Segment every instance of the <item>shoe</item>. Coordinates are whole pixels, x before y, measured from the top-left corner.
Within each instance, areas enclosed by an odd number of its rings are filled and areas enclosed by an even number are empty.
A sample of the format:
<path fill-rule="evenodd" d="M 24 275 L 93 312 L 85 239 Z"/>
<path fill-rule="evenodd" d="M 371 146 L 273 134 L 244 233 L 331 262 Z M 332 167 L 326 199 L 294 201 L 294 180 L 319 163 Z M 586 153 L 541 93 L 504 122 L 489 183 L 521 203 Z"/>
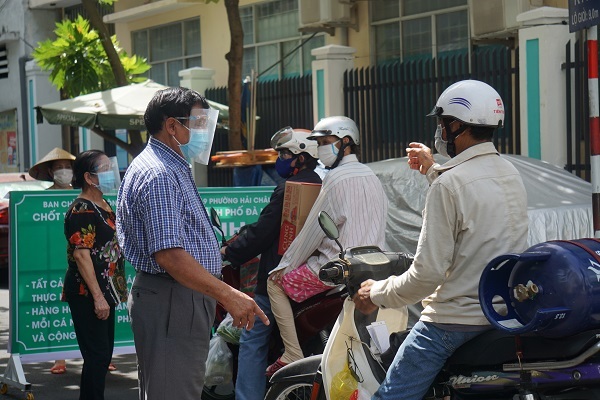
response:
<path fill-rule="evenodd" d="M 277 360 L 266 369 L 265 374 L 267 377 L 271 377 L 276 372 L 280 369 L 289 364 L 287 363 L 282 362 L 280 358 L 277 359 Z"/>
<path fill-rule="evenodd" d="M 117 369 L 117 367 L 112 363 L 110 363 L 108 367 L 108 371 L 116 371 Z"/>
<path fill-rule="evenodd" d="M 54 365 L 50 370 L 51 373 L 54 374 L 64 374 L 66 371 L 66 366 L 62 365 Z"/>

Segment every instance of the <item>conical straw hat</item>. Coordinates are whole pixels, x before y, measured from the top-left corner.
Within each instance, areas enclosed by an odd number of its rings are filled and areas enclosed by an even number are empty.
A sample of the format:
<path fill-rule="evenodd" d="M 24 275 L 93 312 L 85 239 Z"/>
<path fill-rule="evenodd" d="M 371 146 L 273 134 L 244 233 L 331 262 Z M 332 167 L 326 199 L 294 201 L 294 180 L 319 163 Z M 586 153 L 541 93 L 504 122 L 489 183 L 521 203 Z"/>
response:
<path fill-rule="evenodd" d="M 49 181 L 53 181 L 52 177 L 49 174 L 49 169 L 53 161 L 60 160 L 64 160 L 73 161 L 76 157 L 64 150 L 59 148 L 54 148 L 39 161 L 33 166 L 29 170 L 29 175 L 35 179 L 40 180 Z"/>

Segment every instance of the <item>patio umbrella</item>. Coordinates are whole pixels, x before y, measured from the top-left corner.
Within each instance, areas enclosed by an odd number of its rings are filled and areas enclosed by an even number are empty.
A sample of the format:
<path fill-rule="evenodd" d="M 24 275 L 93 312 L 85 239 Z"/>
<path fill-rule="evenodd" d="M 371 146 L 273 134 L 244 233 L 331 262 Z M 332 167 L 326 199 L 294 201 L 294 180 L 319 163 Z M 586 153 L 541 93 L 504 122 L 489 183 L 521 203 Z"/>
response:
<path fill-rule="evenodd" d="M 55 124 L 86 127 L 90 129 L 97 128 L 104 130 L 126 129 L 135 130 L 145 130 L 143 115 L 148 104 L 157 91 L 168 88 L 151 80 L 142 83 L 133 84 L 99 92 L 92 93 L 65 100 L 36 107 L 38 114 L 38 123 L 42 123 L 42 116 L 51 124 Z M 219 110 L 219 122 L 224 125 L 228 117 L 228 106 L 211 101 L 207 101 L 211 107 Z"/>

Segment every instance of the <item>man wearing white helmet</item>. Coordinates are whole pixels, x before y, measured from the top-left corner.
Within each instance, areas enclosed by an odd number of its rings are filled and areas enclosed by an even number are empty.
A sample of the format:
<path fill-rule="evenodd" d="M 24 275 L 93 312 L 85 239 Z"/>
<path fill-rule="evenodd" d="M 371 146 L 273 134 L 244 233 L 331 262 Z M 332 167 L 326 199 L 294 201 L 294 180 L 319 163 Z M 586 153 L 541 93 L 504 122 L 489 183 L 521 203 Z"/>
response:
<path fill-rule="evenodd" d="M 268 377 L 285 365 L 304 357 L 297 338 L 292 311 L 289 299 L 299 302 L 331 288 L 318 280 L 318 269 L 331 259 L 337 256 L 339 250 L 335 242 L 327 238 L 318 223 L 318 212 L 325 211 L 331 216 L 338 227 L 340 234 L 339 240 L 344 248 L 368 244 L 384 247 L 387 210 L 387 199 L 380 182 L 371 169 L 359 162 L 357 157 L 360 141 L 358 128 L 352 119 L 342 116 L 323 118 L 315 126 L 309 138 L 317 142 L 319 159 L 330 170 L 324 178 L 321 190 L 302 229 L 285 253 L 276 271 L 273 271 L 268 282 L 268 290 L 273 312 L 280 330 L 285 347 L 285 353 L 267 369 L 266 373 Z"/>
<path fill-rule="evenodd" d="M 519 173 L 511 163 L 500 157 L 491 140 L 495 129 L 502 126 L 504 119 L 504 105 L 498 93 L 491 86 L 479 81 L 467 80 L 453 84 L 443 92 L 430 116 L 437 118 L 442 135 L 436 146 L 443 154 L 445 146 L 451 159 L 443 165 L 435 164 L 427 151 L 422 151 L 421 158 L 425 163 L 415 162 L 416 168 L 430 176 L 436 176 L 429 189 L 423 214 L 423 224 L 413 264 L 406 273 L 380 281 L 366 280 L 354 299 L 357 308 L 368 314 L 378 307 L 401 307 L 421 300 L 424 308 L 420 319 L 411 330 L 397 352 L 385 379 L 372 399 L 386 399 L 421 400 L 448 357 L 461 345 L 490 327 L 480 307 L 478 295 L 478 284 L 482 270 L 494 257 L 507 253 L 524 251 L 527 245 L 528 224 L 526 192 Z"/>
<path fill-rule="evenodd" d="M 256 320 L 252 330 L 242 330 L 238 360 L 238 371 L 235 388 L 235 397 L 239 400 L 261 400 L 265 397 L 266 385 L 265 370 L 268 364 L 269 342 L 274 320 L 267 291 L 267 281 L 268 273 L 277 266 L 282 257 L 278 253 L 278 245 L 282 214 L 285 185 L 285 180 L 275 188 L 268 205 L 264 208 L 256 222 L 250 225 L 246 225 L 236 240 L 221 249 L 221 253 L 234 265 L 241 265 L 260 254 L 260 260 L 254 299 L 270 320 L 270 325 L 263 324 L 260 318 Z M 279 175 L 287 181 L 321 184 L 321 179 L 314 170 L 317 165 L 317 146 L 315 142 L 307 139 L 310 134 L 309 130 L 286 127 L 274 134 L 271 140 L 271 147 L 278 151 L 279 155 L 275 166 Z"/>

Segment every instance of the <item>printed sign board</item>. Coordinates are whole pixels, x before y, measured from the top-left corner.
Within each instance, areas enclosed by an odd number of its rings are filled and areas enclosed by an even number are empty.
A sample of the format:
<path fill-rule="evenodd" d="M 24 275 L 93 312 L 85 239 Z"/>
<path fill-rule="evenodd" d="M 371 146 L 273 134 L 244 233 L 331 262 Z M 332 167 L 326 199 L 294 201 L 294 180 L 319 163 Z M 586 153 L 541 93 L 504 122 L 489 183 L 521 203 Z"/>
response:
<path fill-rule="evenodd" d="M 10 193 L 10 336 L 8 353 L 19 354 L 23 362 L 32 362 L 68 358 L 80 357 L 70 315 L 68 304 L 60 301 L 62 287 L 66 266 L 66 241 L 63 231 L 64 214 L 79 191 L 15 191 Z M 269 200 L 274 187 L 239 187 L 235 188 L 199 188 L 200 193 L 207 209 L 215 208 L 220 216 L 227 239 L 242 226 L 256 221 L 260 213 Z M 133 339 L 130 327 L 126 304 L 122 303 L 116 308 L 115 353 L 133 353 Z M 130 264 L 126 263 L 127 282 L 130 288 L 135 272 Z M 116 196 L 106 196 L 114 210 Z"/>
<path fill-rule="evenodd" d="M 600 0 L 569 0 L 568 7 L 569 5 L 569 31 L 574 32 L 600 24 Z"/>

